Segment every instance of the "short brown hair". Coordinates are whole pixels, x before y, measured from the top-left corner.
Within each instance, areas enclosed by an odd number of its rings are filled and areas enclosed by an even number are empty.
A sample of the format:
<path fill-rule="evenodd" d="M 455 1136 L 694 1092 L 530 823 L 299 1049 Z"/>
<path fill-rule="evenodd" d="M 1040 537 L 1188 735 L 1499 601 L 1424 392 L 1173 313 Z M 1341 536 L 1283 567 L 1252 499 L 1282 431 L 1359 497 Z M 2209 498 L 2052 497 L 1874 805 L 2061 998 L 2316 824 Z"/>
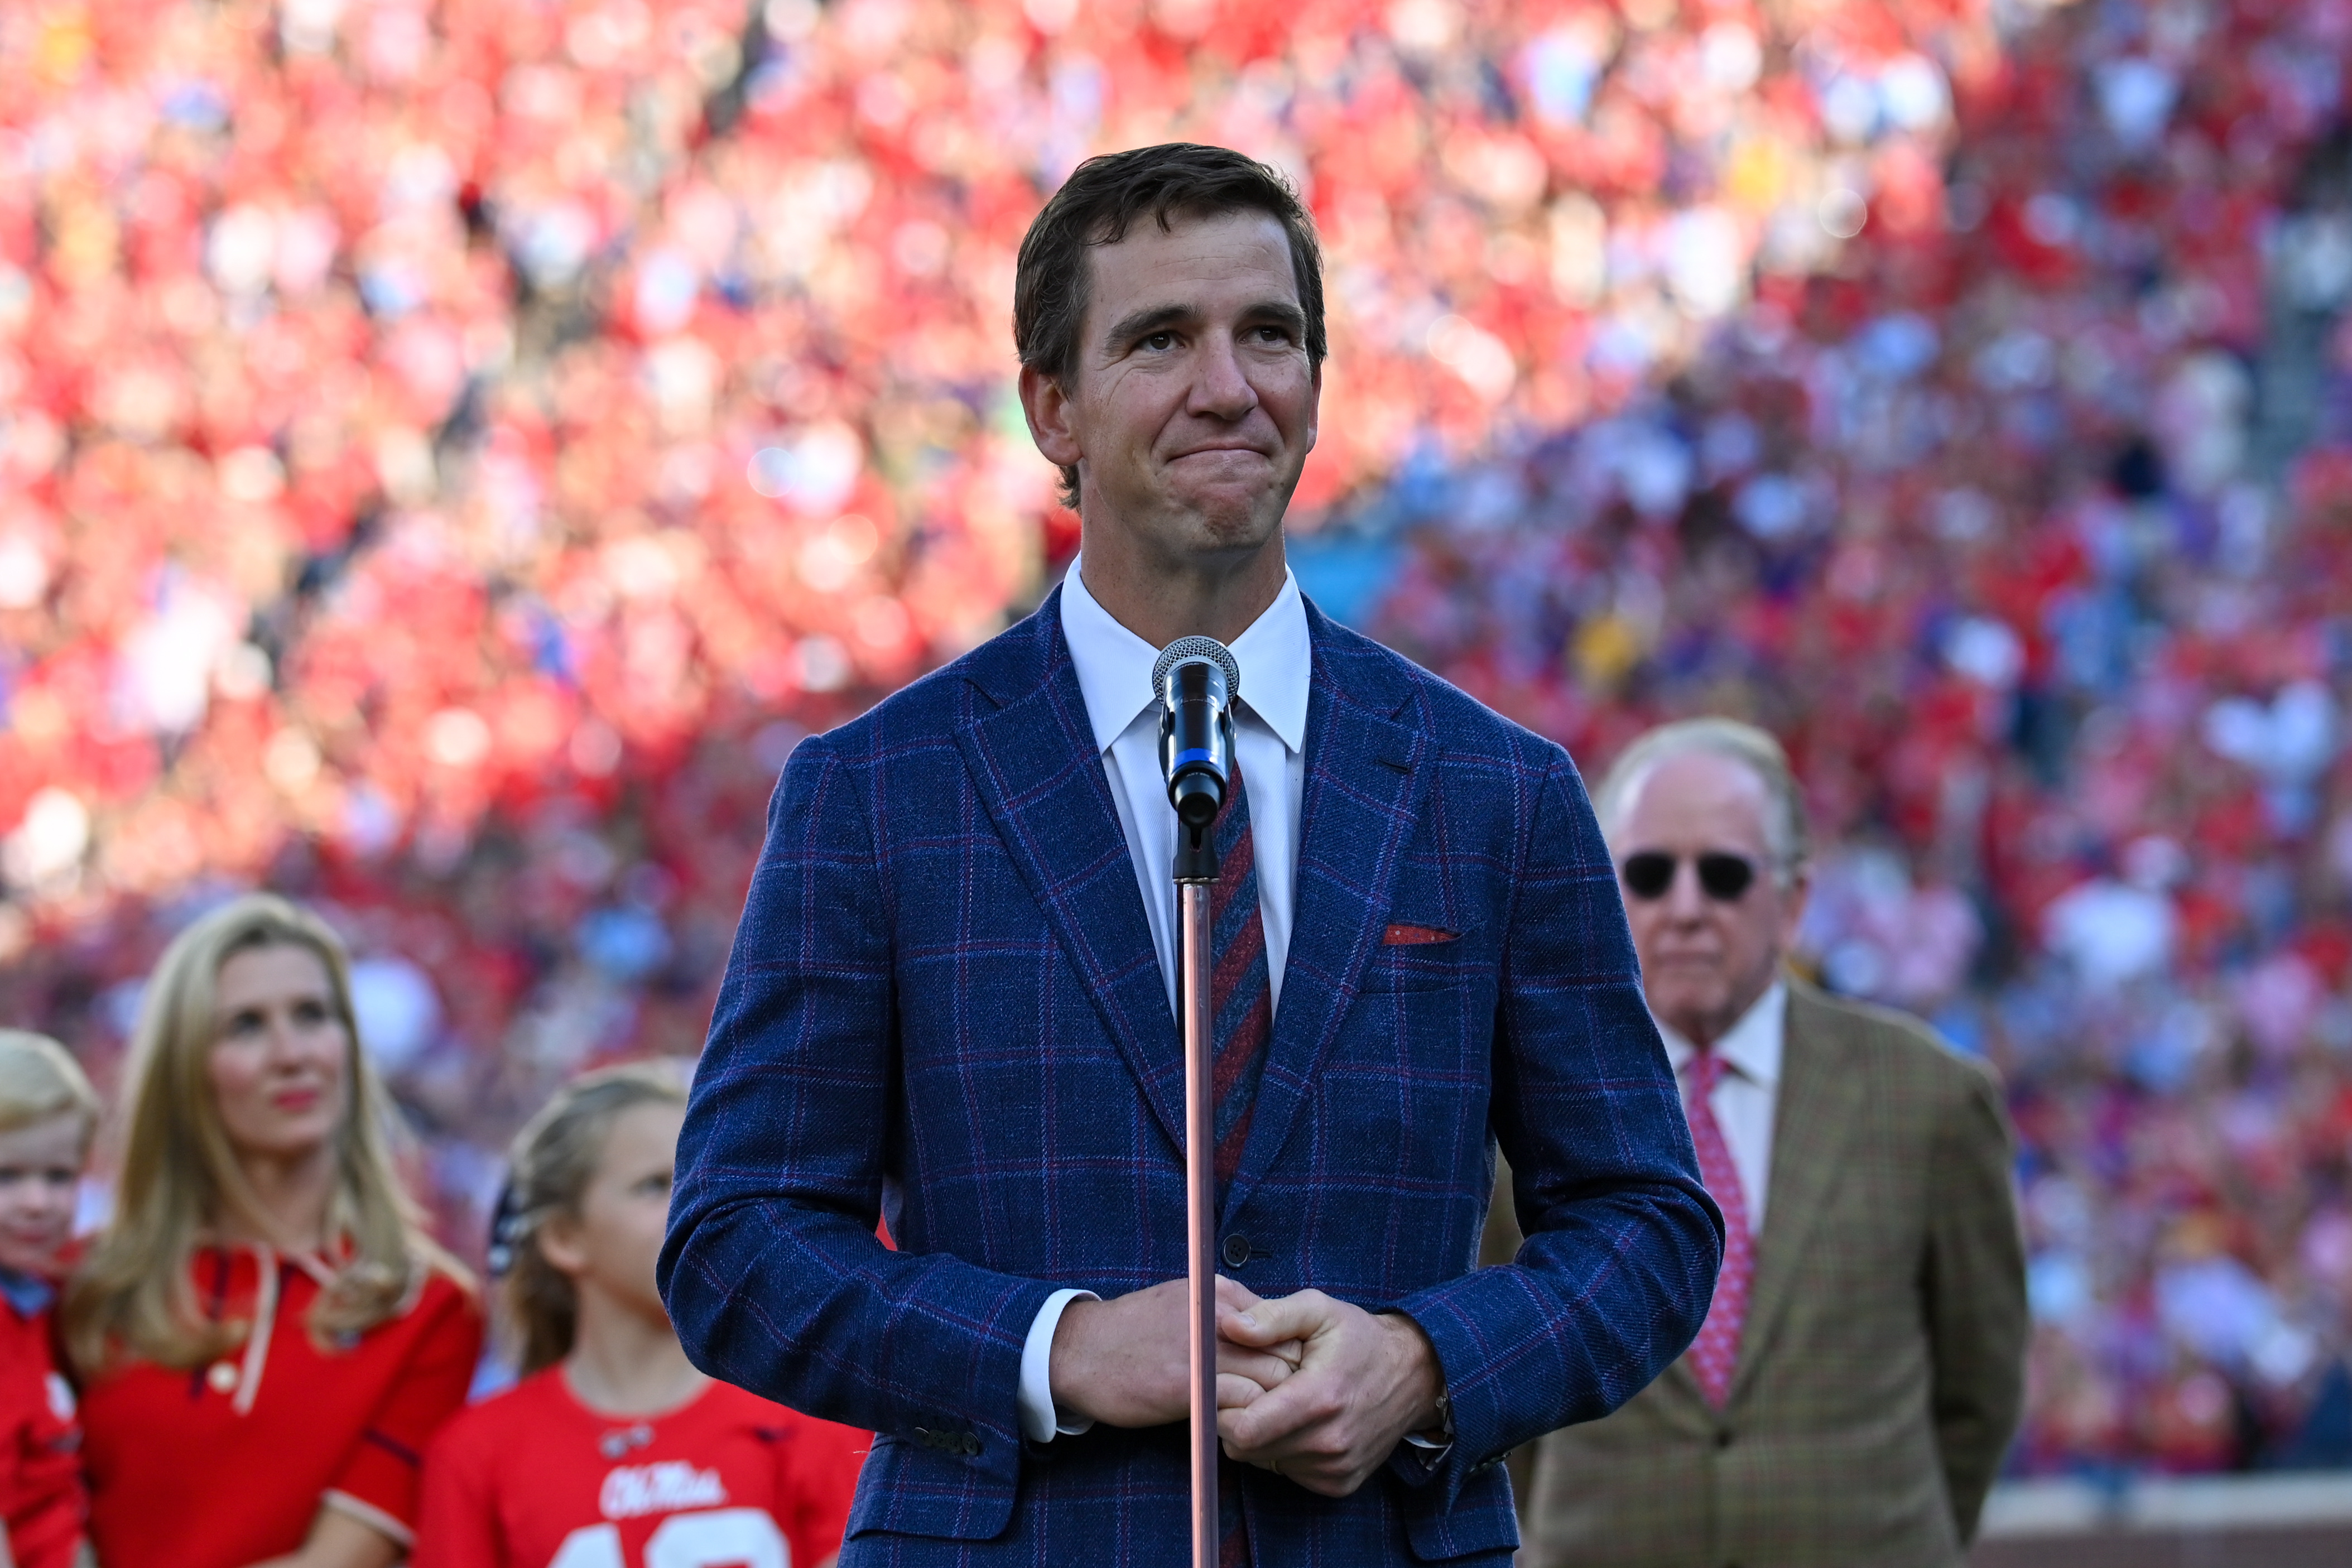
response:
<path fill-rule="evenodd" d="M 1226 148 L 1174 142 L 1096 157 L 1080 163 L 1033 221 L 1019 249 L 1014 289 L 1013 336 L 1021 365 L 1066 383 L 1076 374 L 1081 327 L 1091 292 L 1090 248 L 1120 242 L 1135 221 L 1148 214 L 1167 232 L 1175 217 L 1206 217 L 1259 210 L 1279 221 L 1288 241 L 1300 305 L 1306 318 L 1305 345 L 1311 364 L 1319 366 L 1328 353 L 1321 256 L 1313 220 L 1289 180 L 1277 170 Z M 1064 500 L 1075 506 L 1076 474 L 1063 469 Z"/>

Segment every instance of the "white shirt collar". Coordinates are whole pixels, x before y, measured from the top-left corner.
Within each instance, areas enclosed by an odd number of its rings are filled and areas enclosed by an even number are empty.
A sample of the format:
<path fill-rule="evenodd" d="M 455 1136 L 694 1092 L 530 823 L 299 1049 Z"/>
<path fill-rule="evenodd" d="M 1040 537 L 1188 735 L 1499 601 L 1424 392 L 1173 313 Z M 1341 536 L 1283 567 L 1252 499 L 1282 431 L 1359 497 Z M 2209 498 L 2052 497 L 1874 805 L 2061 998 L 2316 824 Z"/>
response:
<path fill-rule="evenodd" d="M 1098 750 L 1105 752 L 1155 700 L 1150 677 L 1159 651 L 1113 618 L 1087 590 L 1081 572 L 1082 558 L 1072 563 L 1063 584 L 1062 622 Z M 1276 599 L 1230 647 L 1241 672 L 1241 705 L 1266 725 L 1293 753 L 1303 752 L 1309 693 L 1311 644 L 1303 601 L 1294 576 L 1286 568 L 1285 582 Z"/>
<path fill-rule="evenodd" d="M 1746 1079 L 1767 1089 L 1776 1088 L 1783 1059 L 1788 993 L 1785 981 L 1778 978 L 1717 1044 L 1714 1050 L 1727 1066 Z M 1658 1026 L 1673 1068 L 1678 1075 L 1696 1054 L 1696 1047 L 1661 1021 Z"/>

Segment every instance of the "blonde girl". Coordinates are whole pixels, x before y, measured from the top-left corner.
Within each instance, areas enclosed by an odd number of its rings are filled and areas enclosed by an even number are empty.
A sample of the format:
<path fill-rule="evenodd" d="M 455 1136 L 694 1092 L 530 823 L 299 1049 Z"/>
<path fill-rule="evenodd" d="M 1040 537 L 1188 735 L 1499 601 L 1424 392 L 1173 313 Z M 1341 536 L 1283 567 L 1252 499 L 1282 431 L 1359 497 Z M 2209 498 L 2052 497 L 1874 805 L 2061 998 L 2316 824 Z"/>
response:
<path fill-rule="evenodd" d="M 707 1377 L 687 1361 L 654 1285 L 686 1092 L 680 1072 L 646 1063 L 588 1074 L 561 1091 L 516 1138 L 493 1252 L 501 1303 L 523 1376 L 517 1386 L 454 1420 L 428 1456 L 417 1563 L 436 1568 L 696 1568 L 708 1564 L 814 1568 L 837 1552 L 866 1436 L 809 1418 Z"/>

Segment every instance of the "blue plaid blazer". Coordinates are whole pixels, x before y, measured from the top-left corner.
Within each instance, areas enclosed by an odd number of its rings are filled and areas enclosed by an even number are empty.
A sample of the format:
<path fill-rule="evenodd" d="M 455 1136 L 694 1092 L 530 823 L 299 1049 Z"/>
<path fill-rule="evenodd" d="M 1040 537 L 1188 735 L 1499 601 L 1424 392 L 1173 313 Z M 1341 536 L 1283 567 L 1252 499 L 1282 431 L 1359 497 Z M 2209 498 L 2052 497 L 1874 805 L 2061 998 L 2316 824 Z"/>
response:
<path fill-rule="evenodd" d="M 1026 1331 L 1056 1287 L 1118 1295 L 1185 1272 L 1181 1048 L 1131 865 L 1062 631 L 1058 591 L 1034 616 L 836 731 L 802 742 L 784 769 L 687 1116 L 659 1281 L 673 1319 L 698 1364 L 765 1397 L 876 1433 L 852 1511 L 843 1565 L 1182 1563 L 1189 1559 L 1183 1426 L 1024 1441 L 1015 1394 Z M 1250 1134 L 1219 1226 L 1234 1277 L 1268 1297 L 1311 1286 L 1373 1310 L 1405 1310 L 1428 1332 L 1445 1373 L 1457 1439 L 1434 1461 L 1408 1444 L 1354 1497 L 1328 1500 L 1264 1471 L 1229 1465 L 1261 1568 L 1444 1561 L 1505 1564 L 1518 1539 L 1503 1455 L 1549 1429 L 1611 1412 L 1677 1357 L 1703 1321 L 1718 1260 L 1721 1222 L 1700 1183 L 1671 1072 L 1646 1008 L 1609 859 L 1567 753 L 1308 607 L 1314 651 L 1294 938 Z M 1473 1271 L 1500 1141 L 1528 1238 L 1514 1265 Z M 1384 942 L 1391 924 L 1458 933 L 1451 941 Z"/>

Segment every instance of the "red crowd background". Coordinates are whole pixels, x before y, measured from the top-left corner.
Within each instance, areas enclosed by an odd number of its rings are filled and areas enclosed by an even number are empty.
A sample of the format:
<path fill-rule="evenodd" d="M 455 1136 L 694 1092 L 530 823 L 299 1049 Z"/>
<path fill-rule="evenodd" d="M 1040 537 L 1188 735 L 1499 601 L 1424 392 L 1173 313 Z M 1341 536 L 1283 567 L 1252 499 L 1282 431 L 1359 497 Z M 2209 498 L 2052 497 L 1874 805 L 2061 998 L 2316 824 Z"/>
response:
<path fill-rule="evenodd" d="M 1590 771 L 1643 724 L 1702 709 L 1756 717 L 1791 744 L 1822 846 L 1805 950 L 1829 984 L 1916 1009 L 2005 1071 L 2020 1128 L 2038 1335 L 2018 1472 L 2352 1464 L 2352 767 L 2343 752 L 2352 645 L 2352 141 L 2340 121 L 2352 9 L 2344 0 L 21 0 L 0 18 L 0 1015 L 58 1033 L 108 1082 L 148 966 L 178 924 L 228 889 L 267 883 L 324 907 L 358 948 L 363 1023 L 417 1130 L 415 1170 L 453 1245 L 477 1256 L 504 1136 L 583 1062 L 697 1047 L 760 837 L 765 795 L 791 745 L 1023 614 L 1076 545 L 1011 395 L 1012 256 L 1044 193 L 1088 153 L 1181 136 L 1236 145 L 1291 172 L 1323 226 L 1334 321 L 1321 437 L 1294 512 L 1295 563 L 1310 595 L 1573 750 Z"/>

